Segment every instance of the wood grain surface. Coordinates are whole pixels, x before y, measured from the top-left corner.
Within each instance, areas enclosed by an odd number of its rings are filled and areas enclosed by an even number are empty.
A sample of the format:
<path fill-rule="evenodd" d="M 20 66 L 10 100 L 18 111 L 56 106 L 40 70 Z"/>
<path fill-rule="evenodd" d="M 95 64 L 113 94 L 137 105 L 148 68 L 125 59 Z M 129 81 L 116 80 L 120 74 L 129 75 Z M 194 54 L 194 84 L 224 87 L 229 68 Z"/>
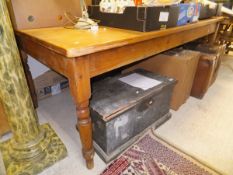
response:
<path fill-rule="evenodd" d="M 212 19 L 203 20 L 196 23 L 190 24 L 183 26 L 171 28 L 169 29 L 150 32 L 140 32 L 120 29 L 107 27 L 100 27 L 98 32 L 93 32 L 89 30 L 80 30 L 68 29 L 63 27 L 43 28 L 39 29 L 21 30 L 17 30 L 17 35 L 28 37 L 34 41 L 44 46 L 49 48 L 54 51 L 67 57 L 76 57 L 88 54 L 113 48 L 122 46 L 155 38 L 161 37 L 167 35 L 185 31 L 190 30 L 207 25 L 216 23 L 219 21 L 223 20 L 223 17 L 216 17 Z"/>

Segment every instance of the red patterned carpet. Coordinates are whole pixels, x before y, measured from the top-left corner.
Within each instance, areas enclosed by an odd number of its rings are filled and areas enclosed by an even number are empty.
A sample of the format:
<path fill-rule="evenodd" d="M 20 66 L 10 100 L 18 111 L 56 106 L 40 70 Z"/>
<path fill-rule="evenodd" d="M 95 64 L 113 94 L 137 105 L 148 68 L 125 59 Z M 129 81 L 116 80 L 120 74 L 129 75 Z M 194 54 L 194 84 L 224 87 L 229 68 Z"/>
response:
<path fill-rule="evenodd" d="M 108 166 L 101 175 L 214 175 L 218 174 L 201 164 L 197 161 L 186 155 L 168 144 L 154 135 L 154 134 L 151 130 L 146 134 L 142 138 Z"/>

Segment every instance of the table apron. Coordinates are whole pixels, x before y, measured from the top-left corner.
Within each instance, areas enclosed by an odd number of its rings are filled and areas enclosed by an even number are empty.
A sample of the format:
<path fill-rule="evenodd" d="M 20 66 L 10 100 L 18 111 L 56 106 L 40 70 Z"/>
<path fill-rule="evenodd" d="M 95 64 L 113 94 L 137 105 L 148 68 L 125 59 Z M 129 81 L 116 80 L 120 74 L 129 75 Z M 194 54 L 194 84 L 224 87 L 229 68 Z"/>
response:
<path fill-rule="evenodd" d="M 69 66 L 74 58 L 68 58 L 64 56 L 57 53 L 51 49 L 48 48 L 43 46 L 32 40 L 27 37 L 17 36 L 16 34 L 17 41 L 19 48 L 29 55 L 36 59 L 38 61 L 52 69 L 61 74 L 67 77 L 69 76 Z"/>
<path fill-rule="evenodd" d="M 197 28 L 168 35 L 148 40 L 137 43 L 132 44 L 95 53 L 89 55 L 90 74 L 91 78 L 101 74 L 115 69 L 137 61 L 142 60 L 151 56 L 181 45 L 213 33 L 215 32 L 217 26 L 217 22 L 213 24 L 211 24 Z"/>
<path fill-rule="evenodd" d="M 205 36 L 214 33 L 217 27 L 217 23 L 213 23 L 207 25 L 196 28 L 159 37 L 131 44 L 102 51 L 96 52 L 91 54 L 78 57 L 74 58 L 68 58 L 64 56 L 57 53 L 53 50 L 37 43 L 27 37 L 17 36 L 18 44 L 21 50 L 22 50 L 33 57 L 40 62 L 45 65 L 63 75 L 67 77 L 71 76 L 69 68 L 73 61 L 77 61 L 80 57 L 84 57 L 89 60 L 89 65 L 90 77 L 93 77 L 126 65 L 137 61 L 142 60 L 151 56 L 186 43 Z"/>

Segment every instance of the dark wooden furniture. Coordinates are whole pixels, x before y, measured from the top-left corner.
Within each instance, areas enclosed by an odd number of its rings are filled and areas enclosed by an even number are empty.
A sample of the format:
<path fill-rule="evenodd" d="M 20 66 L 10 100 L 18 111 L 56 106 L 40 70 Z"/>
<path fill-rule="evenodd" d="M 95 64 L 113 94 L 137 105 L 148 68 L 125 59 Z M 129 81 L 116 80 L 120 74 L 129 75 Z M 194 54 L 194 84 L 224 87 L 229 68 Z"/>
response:
<path fill-rule="evenodd" d="M 191 96 L 201 99 L 202 99 L 210 86 L 214 77 L 214 74 L 217 70 L 217 66 L 218 56 L 217 58 L 216 54 L 206 54 L 202 53 L 200 56 L 193 84 L 191 92 Z"/>
<path fill-rule="evenodd" d="M 196 71 L 196 72 L 191 92 L 191 95 L 197 98 L 203 98 L 208 89 L 215 81 L 217 77 L 219 68 L 221 64 L 221 55 L 222 57 L 225 51 L 225 44 L 216 44 L 200 43 L 196 43 L 192 42 L 184 46 L 184 48 L 193 50 L 201 52 L 200 53 L 200 57 Z"/>
<path fill-rule="evenodd" d="M 67 77 L 69 81 L 71 92 L 74 98 L 77 108 L 78 126 L 83 149 L 82 149 L 84 158 L 86 159 L 87 167 L 90 168 L 94 167 L 93 161 L 94 149 L 93 151 L 92 128 L 89 109 L 89 100 L 91 96 L 91 87 L 90 80 L 91 78 L 109 71 L 137 61 L 191 41 L 204 36 L 212 34 L 216 31 L 219 22 L 223 20 L 222 16 L 206 20 L 180 27 L 176 27 L 164 30 L 145 33 L 104 27 L 100 27 L 99 32 L 93 32 L 85 30 L 74 30 L 61 27 L 26 30 L 21 30 L 16 32 L 19 48 L 39 61 L 44 64 Z M 216 37 L 215 33 L 212 37 Z"/>

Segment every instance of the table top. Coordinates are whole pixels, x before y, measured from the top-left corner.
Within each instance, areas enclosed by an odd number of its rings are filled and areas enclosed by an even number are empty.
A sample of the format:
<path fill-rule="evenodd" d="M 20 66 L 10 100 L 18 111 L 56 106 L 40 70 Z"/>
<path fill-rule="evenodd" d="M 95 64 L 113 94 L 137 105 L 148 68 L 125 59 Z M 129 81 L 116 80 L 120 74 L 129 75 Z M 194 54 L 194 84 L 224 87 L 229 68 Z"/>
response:
<path fill-rule="evenodd" d="M 200 21 L 192 24 L 188 24 L 184 26 L 170 28 L 168 29 L 149 32 L 140 32 L 107 27 L 100 27 L 98 31 L 94 32 L 89 30 L 84 30 L 70 29 L 62 27 L 56 27 L 35 29 L 25 30 L 20 30 L 15 33 L 20 37 L 24 37 L 32 40 L 35 42 L 64 56 L 72 58 L 73 57 L 77 57 L 105 50 L 143 41 L 175 33 L 184 31 L 214 23 L 221 21 L 225 18 L 221 17 L 216 17 L 209 19 Z"/>

